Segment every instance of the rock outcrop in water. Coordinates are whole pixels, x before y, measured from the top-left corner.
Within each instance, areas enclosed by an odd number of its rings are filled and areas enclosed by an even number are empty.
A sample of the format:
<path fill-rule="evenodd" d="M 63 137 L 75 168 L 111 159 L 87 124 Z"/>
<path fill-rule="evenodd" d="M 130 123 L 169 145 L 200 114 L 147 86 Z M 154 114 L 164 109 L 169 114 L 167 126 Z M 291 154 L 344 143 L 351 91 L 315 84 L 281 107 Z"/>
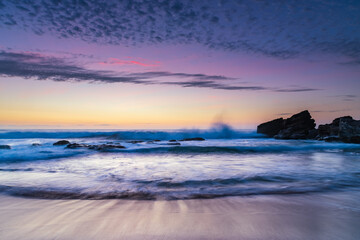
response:
<path fill-rule="evenodd" d="M 145 141 L 141 140 L 129 140 L 131 141 L 127 141 L 127 143 L 138 144 L 138 143 L 142 143 Z"/>
<path fill-rule="evenodd" d="M 67 145 L 66 148 L 70 149 L 83 148 L 89 147 L 89 145 L 83 144 L 73 143 L 71 143 Z"/>
<path fill-rule="evenodd" d="M 88 148 L 89 149 L 101 151 L 105 151 L 113 149 L 125 149 L 125 147 L 121 145 L 108 144 L 92 145 L 83 144 L 75 143 L 71 143 L 66 146 L 67 150 L 68 149 Z"/>
<path fill-rule="evenodd" d="M 257 128 L 257 133 L 260 133 L 265 135 L 269 137 L 273 137 L 279 133 L 283 128 L 284 130 L 284 120 L 283 118 L 279 118 L 271 121 L 260 124 Z"/>
<path fill-rule="evenodd" d="M 0 145 L 0 149 L 10 149 L 12 148 L 8 145 Z"/>
<path fill-rule="evenodd" d="M 257 128 L 257 132 L 263 134 L 267 135 L 269 137 L 274 137 L 278 139 L 304 139 L 315 138 L 317 134 L 316 126 L 315 121 L 307 110 L 305 110 L 286 119 L 280 118 L 261 124 Z"/>
<path fill-rule="evenodd" d="M 306 110 L 286 119 L 280 118 L 260 124 L 257 128 L 257 132 L 265 135 L 269 137 L 273 137 L 279 139 L 313 139 L 324 140 L 330 142 L 335 141 L 349 143 L 360 143 L 360 120 L 354 120 L 351 116 L 347 116 L 336 118 L 329 124 L 319 125 L 318 129 L 315 129 L 315 120 L 311 117 L 310 113 Z"/>
<path fill-rule="evenodd" d="M 57 146 L 61 146 L 70 144 L 70 142 L 66 140 L 61 140 L 56 142 L 52 145 Z"/>
<path fill-rule="evenodd" d="M 318 134 L 319 139 L 327 141 L 339 141 L 349 143 L 360 143 L 360 120 L 355 120 L 350 116 L 345 116 L 343 117 L 337 118 L 332 121 L 332 123 L 328 124 L 321 125 L 320 124 L 318 129 L 319 135 Z"/>
<path fill-rule="evenodd" d="M 125 147 L 121 145 L 114 145 L 106 144 L 103 144 L 99 145 L 91 145 L 87 148 L 100 151 L 105 151 L 115 149 L 125 149 Z"/>
<path fill-rule="evenodd" d="M 178 141 L 205 141 L 205 139 L 201 137 L 196 137 L 194 138 L 186 138 Z"/>

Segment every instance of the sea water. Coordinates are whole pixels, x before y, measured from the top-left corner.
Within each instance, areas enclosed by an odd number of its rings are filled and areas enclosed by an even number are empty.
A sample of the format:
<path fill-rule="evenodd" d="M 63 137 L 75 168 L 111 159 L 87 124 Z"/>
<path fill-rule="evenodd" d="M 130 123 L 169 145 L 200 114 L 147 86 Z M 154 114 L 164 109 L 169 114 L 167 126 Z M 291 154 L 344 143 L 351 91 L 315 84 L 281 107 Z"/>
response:
<path fill-rule="evenodd" d="M 360 145 L 340 143 L 329 143 L 313 140 L 276 140 L 259 135 L 254 131 L 245 131 L 235 130 L 225 125 L 220 125 L 212 129 L 204 130 L 142 131 L 72 130 L 0 130 L 0 145 L 10 145 L 11 149 L 0 149 L 0 193 L 30 197 L 56 199 L 108 199 L 112 198 L 153 200 L 158 199 L 172 200 L 177 199 L 210 198 L 229 196 L 239 196 L 279 194 L 311 194 L 321 192 L 360 191 Z M 69 149 L 64 146 L 53 146 L 53 143 L 63 139 L 75 143 L 98 145 L 102 144 L 123 145 L 125 149 L 109 149 L 101 151 L 85 148 Z M 178 140 L 200 136 L 206 141 L 178 141 L 181 145 L 169 145 L 169 140 Z M 132 142 L 132 140 L 141 140 L 142 142 Z"/>

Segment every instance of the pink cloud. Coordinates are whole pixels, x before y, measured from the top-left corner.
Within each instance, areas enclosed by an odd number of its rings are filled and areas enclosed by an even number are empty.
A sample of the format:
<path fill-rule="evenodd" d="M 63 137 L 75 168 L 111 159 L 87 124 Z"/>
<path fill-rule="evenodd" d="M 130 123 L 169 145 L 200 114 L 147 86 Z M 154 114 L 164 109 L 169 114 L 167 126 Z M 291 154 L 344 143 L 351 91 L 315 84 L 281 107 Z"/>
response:
<path fill-rule="evenodd" d="M 133 60 L 123 60 L 116 58 L 108 58 L 108 60 L 103 62 L 99 62 L 99 64 L 104 65 L 136 65 L 146 67 L 154 67 L 159 66 L 161 65 L 160 61 L 154 61 L 143 59 L 139 60 L 141 61 Z M 130 58 L 129 56 L 128 58 Z"/>

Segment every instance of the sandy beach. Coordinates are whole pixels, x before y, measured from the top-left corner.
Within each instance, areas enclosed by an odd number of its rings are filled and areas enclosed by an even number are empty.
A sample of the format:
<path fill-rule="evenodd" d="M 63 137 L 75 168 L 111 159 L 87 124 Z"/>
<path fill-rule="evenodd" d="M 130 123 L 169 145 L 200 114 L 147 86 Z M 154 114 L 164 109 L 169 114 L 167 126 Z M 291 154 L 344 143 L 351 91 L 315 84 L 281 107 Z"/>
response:
<path fill-rule="evenodd" d="M 57 200 L 31 199 L 6 196 L 0 196 L 0 239 L 10 240 L 15 239 L 148 239 L 294 239 L 322 239 L 326 240 L 337 239 L 342 240 L 359 239 L 360 235 L 359 223 L 360 219 L 360 209 L 357 204 L 359 199 L 358 195 L 338 193 L 327 195 L 283 196 L 234 197 L 204 200 L 152 201 L 108 200 Z"/>

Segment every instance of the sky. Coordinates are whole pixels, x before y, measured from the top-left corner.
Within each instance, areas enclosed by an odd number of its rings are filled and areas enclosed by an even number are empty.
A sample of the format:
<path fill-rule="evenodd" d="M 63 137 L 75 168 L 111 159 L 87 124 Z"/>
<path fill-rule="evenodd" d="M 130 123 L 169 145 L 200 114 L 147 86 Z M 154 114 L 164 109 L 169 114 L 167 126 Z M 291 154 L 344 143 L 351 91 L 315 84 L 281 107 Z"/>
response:
<path fill-rule="evenodd" d="M 142 129 L 205 128 L 216 122 L 224 122 L 236 128 L 252 129 L 262 122 L 281 117 L 288 117 L 307 108 L 318 124 L 331 122 L 334 118 L 347 115 L 360 119 L 360 1 L 309 0 L 305 1 L 289 0 L 206 0 L 135 0 L 131 1 L 59 0 L 0 0 L 0 128 L 22 128 Z"/>

